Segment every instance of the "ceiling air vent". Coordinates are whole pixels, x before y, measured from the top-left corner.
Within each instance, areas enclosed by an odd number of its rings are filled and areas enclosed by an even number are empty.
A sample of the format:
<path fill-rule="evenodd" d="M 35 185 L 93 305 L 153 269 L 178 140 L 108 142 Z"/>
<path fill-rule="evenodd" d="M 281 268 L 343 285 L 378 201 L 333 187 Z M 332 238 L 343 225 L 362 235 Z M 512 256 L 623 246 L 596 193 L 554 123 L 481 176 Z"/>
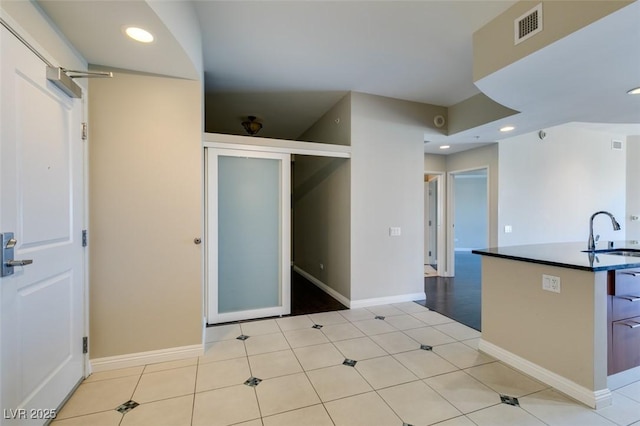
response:
<path fill-rule="evenodd" d="M 516 45 L 542 31 L 542 2 L 515 20 L 514 23 L 515 43 Z"/>

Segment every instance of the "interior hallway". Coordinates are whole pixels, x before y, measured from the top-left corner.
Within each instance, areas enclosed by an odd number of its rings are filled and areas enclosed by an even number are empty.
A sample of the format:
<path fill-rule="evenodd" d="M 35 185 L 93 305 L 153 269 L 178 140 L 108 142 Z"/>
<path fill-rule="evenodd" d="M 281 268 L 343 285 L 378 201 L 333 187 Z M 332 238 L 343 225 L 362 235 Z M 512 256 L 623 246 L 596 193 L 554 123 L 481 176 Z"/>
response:
<path fill-rule="evenodd" d="M 55 426 L 204 425 L 284 426 L 289 425 L 429 425 L 437 423 L 442 426 L 503 425 L 627 425 L 640 421 L 640 382 L 614 391 L 614 406 L 594 411 L 477 351 L 479 332 L 412 302 L 389 305 L 263 320 L 208 328 L 206 334 L 206 353 L 201 357 L 92 374 L 79 388 L 59 413 Z M 501 395 L 517 398 L 517 406 L 502 402 Z"/>

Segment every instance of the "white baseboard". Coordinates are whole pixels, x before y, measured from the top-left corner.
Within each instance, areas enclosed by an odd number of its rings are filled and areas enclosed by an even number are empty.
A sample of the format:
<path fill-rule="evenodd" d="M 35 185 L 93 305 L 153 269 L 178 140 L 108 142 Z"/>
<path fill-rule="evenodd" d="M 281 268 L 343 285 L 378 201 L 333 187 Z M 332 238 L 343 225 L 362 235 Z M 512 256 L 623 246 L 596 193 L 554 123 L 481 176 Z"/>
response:
<path fill-rule="evenodd" d="M 350 308 L 354 309 L 395 303 L 399 303 L 418 300 L 425 300 L 425 292 L 420 293 L 414 293 L 391 296 L 377 298 L 363 299 L 351 301 L 351 305 Z"/>
<path fill-rule="evenodd" d="M 554 388 L 574 399 L 592 408 L 598 409 L 612 405 L 612 395 L 609 388 L 598 390 L 591 390 L 555 373 L 529 361 L 504 349 L 482 339 L 481 339 L 478 346 L 479 350 L 484 352 L 505 363 Z"/>
<path fill-rule="evenodd" d="M 204 344 L 193 345 L 136 353 L 107 357 L 91 359 L 90 362 L 92 372 L 98 372 L 144 365 L 162 362 L 180 360 L 204 355 Z"/>
<path fill-rule="evenodd" d="M 325 292 L 334 298 L 347 307 L 351 307 L 351 301 L 347 298 L 338 292 L 321 281 L 302 269 L 297 266 L 294 266 L 294 271 L 298 273 L 304 277 Z"/>

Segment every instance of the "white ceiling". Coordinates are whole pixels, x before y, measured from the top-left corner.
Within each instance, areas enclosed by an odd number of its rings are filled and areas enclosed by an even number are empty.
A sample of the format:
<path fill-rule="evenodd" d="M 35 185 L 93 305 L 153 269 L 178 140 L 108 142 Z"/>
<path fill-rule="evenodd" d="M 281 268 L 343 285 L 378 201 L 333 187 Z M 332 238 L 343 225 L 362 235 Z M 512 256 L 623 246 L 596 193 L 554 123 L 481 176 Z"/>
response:
<path fill-rule="evenodd" d="M 265 125 L 259 136 L 294 139 L 348 92 L 355 91 L 449 107 L 481 92 L 472 80 L 472 34 L 511 6 L 516 1 L 470 1 L 442 0 L 433 1 L 193 1 L 202 35 L 207 109 L 216 112 L 216 126 L 242 135 L 240 123 L 246 115 L 256 115 Z M 620 92 L 640 84 L 640 5 L 636 2 L 597 27 L 593 25 L 518 63 L 476 83 L 486 94 L 504 105 L 523 113 L 450 136 L 425 134 L 425 151 L 443 153 L 437 147 L 443 143 L 451 144 L 453 152 L 504 138 L 496 128 L 506 122 L 517 125 L 517 134 L 572 121 L 582 121 L 636 124 L 623 130 L 640 135 L 640 101 Z M 187 57 L 146 1 L 40 0 L 42 7 L 87 60 L 93 64 L 188 78 Z M 152 46 L 137 45 L 122 37 L 121 26 L 137 22 L 160 34 Z"/>

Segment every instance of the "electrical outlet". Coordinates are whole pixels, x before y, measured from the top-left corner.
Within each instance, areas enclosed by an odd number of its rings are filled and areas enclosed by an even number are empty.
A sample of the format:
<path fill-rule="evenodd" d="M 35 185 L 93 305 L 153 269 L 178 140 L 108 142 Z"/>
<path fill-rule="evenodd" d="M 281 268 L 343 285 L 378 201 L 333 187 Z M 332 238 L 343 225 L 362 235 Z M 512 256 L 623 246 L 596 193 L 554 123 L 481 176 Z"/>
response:
<path fill-rule="evenodd" d="M 558 293 L 562 292 L 561 291 L 561 282 L 560 277 L 543 274 L 542 279 L 542 290 Z"/>
<path fill-rule="evenodd" d="M 513 231 L 512 226 L 510 225 L 505 225 L 504 228 L 504 232 L 507 233 L 512 233 Z"/>
<path fill-rule="evenodd" d="M 320 270 L 324 270 L 324 264 L 322 263 L 319 264 Z"/>
<path fill-rule="evenodd" d="M 392 236 L 400 236 L 401 234 L 401 228 L 399 227 L 390 227 L 389 230 L 389 235 Z"/>

